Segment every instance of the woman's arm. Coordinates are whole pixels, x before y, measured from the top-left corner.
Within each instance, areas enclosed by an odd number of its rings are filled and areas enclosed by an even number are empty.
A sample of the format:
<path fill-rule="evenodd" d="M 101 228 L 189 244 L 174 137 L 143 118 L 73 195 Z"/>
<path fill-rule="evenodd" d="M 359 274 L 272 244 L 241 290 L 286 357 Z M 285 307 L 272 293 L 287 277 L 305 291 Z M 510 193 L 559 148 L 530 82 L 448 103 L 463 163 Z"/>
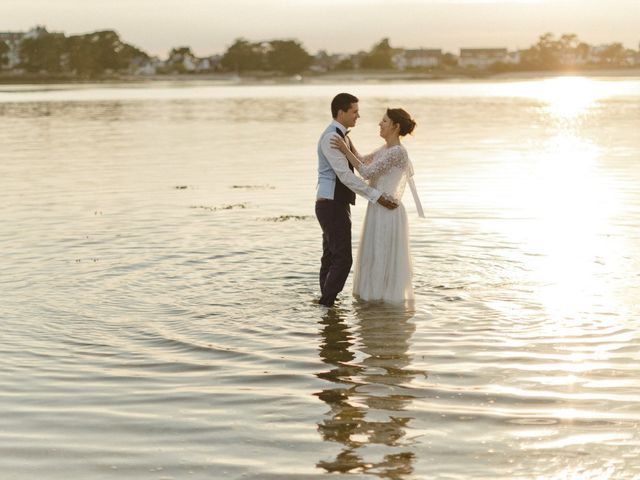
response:
<path fill-rule="evenodd" d="M 336 148 L 342 152 L 345 156 L 351 165 L 359 172 L 364 165 L 348 147 L 343 139 L 336 135 L 331 138 L 331 143 L 332 147 Z"/>
<path fill-rule="evenodd" d="M 369 164 L 372 160 L 375 152 L 364 155 L 361 155 L 357 150 L 354 143 L 351 140 L 351 147 L 350 149 L 351 151 L 359 161 L 365 165 Z"/>
<path fill-rule="evenodd" d="M 361 164 L 359 171 L 360 175 L 365 179 L 376 177 L 384 173 L 394 167 L 405 168 L 407 164 L 408 158 L 406 152 L 403 147 L 395 146 L 386 149 L 373 157 L 373 160 L 366 164 Z"/>

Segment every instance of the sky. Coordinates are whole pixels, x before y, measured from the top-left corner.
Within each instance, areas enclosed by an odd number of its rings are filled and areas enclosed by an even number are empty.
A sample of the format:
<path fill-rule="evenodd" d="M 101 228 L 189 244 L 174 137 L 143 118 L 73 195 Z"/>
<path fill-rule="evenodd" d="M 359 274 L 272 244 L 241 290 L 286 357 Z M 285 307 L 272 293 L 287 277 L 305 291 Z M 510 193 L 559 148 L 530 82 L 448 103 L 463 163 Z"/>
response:
<path fill-rule="evenodd" d="M 460 48 L 505 47 L 511 49 L 526 48 L 535 43 L 542 33 L 551 32 L 558 36 L 563 33 L 576 33 L 581 40 L 593 45 L 620 41 L 628 48 L 638 49 L 640 41 L 640 0 L 201 0 L 0 0 L 0 31 L 25 31 L 36 25 L 45 25 L 49 31 L 60 31 L 69 35 L 107 29 L 115 29 L 123 40 L 155 55 L 165 58 L 172 47 L 189 46 L 198 55 L 222 54 L 239 36 L 251 41 L 279 39 L 297 39 L 311 54 L 324 49 L 331 53 L 349 53 L 369 49 L 382 38 L 388 37 L 393 47 L 416 48 L 438 48 L 457 54 Z"/>

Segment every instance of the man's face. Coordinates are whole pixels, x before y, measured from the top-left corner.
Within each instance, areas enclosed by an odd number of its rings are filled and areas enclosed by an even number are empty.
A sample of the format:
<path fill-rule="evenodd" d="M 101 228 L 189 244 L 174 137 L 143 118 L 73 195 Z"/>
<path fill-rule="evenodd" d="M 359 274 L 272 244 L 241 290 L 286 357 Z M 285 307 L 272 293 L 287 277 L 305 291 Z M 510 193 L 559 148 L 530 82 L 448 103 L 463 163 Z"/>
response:
<path fill-rule="evenodd" d="M 356 122 L 359 117 L 359 110 L 358 103 L 356 102 L 351 104 L 349 109 L 345 112 L 340 110 L 341 119 L 339 119 L 340 123 L 346 127 L 346 128 L 350 128 L 355 126 Z"/>

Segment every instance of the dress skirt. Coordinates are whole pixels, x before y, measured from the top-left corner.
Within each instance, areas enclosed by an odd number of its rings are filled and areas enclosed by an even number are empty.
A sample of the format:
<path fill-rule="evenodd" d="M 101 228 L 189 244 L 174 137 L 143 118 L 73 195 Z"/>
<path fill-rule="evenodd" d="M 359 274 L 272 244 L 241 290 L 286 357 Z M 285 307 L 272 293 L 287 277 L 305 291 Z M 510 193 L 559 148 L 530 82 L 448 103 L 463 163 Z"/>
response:
<path fill-rule="evenodd" d="M 395 210 L 389 210 L 376 203 L 369 203 L 367 209 L 362 229 L 355 267 L 353 290 L 354 296 L 366 301 L 382 301 L 392 303 L 401 303 L 413 299 L 412 276 L 413 278 L 412 263 L 409 246 L 409 234 L 407 214 L 402 203 Z"/>

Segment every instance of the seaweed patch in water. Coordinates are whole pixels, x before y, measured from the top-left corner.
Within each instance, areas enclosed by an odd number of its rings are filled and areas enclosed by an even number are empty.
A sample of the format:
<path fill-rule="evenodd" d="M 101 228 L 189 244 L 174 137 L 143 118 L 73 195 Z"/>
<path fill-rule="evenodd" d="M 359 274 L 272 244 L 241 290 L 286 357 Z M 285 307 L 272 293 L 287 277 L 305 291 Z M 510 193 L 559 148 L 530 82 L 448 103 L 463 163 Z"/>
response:
<path fill-rule="evenodd" d="M 174 187 L 175 189 L 184 190 L 182 189 L 186 189 L 189 187 L 186 185 L 179 185 Z"/>
<path fill-rule="evenodd" d="M 263 220 L 267 221 L 276 222 L 282 222 L 290 220 L 294 220 L 298 221 L 303 220 L 307 220 L 313 218 L 312 216 L 307 216 L 287 215 L 282 215 L 278 217 L 272 217 L 264 218 Z"/>
<path fill-rule="evenodd" d="M 275 189 L 275 187 L 267 184 L 268 185 L 232 185 L 231 188 L 234 189 Z"/>
<path fill-rule="evenodd" d="M 195 209 L 197 208 L 212 211 L 226 210 L 239 209 L 243 209 L 247 208 L 247 204 L 246 203 L 242 203 L 240 204 L 236 204 L 222 205 L 218 207 L 206 206 L 202 205 L 192 206 L 189 208 Z"/>

